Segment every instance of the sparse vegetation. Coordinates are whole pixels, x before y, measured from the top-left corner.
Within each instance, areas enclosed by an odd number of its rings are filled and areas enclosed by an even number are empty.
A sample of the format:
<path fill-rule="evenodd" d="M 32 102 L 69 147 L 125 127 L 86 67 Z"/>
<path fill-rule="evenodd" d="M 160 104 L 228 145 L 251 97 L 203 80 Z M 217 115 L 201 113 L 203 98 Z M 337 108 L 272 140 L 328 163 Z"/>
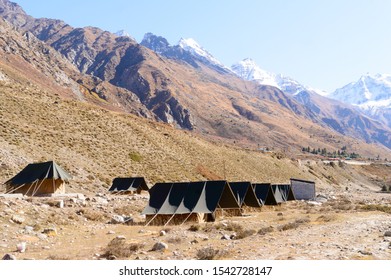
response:
<path fill-rule="evenodd" d="M 235 239 L 243 239 L 253 235 L 256 233 L 256 230 L 252 229 L 248 229 L 244 230 L 241 230 L 237 232 L 236 233 Z"/>
<path fill-rule="evenodd" d="M 139 250 L 144 247 L 144 245 L 139 243 L 134 243 L 128 244 L 125 239 L 119 238 L 117 237 L 112 240 L 108 244 L 102 257 L 109 259 L 128 258 L 135 252 Z"/>
<path fill-rule="evenodd" d="M 375 204 L 369 204 L 367 205 L 361 205 L 357 208 L 360 210 L 369 211 L 377 211 L 384 212 L 390 214 L 391 214 L 391 206 Z"/>
<path fill-rule="evenodd" d="M 191 231 L 195 232 L 200 230 L 201 228 L 202 227 L 198 224 L 192 224 L 189 228 L 188 230 Z"/>
<path fill-rule="evenodd" d="M 226 250 L 214 249 L 211 247 L 207 247 L 198 250 L 196 255 L 198 260 L 214 260 L 221 259 L 228 256 L 229 254 L 230 253 Z"/>
<path fill-rule="evenodd" d="M 290 230 L 298 228 L 299 226 L 303 224 L 311 222 L 309 218 L 299 218 L 301 219 L 297 219 L 293 222 L 288 223 L 283 225 L 279 227 L 279 230 L 282 231 Z"/>
<path fill-rule="evenodd" d="M 274 228 L 270 226 L 266 227 L 264 227 L 258 230 L 258 234 L 261 235 L 267 235 L 265 234 L 270 233 L 274 231 Z"/>
<path fill-rule="evenodd" d="M 138 162 L 138 163 L 142 161 L 143 158 L 139 153 L 135 152 L 131 152 L 129 155 L 129 157 L 132 161 L 137 162 Z"/>

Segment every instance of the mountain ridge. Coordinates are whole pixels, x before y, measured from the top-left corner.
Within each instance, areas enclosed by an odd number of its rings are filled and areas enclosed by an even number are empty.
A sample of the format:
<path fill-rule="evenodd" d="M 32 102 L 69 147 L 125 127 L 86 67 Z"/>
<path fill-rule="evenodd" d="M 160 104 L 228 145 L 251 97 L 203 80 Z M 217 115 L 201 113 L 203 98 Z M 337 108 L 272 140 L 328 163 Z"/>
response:
<path fill-rule="evenodd" d="M 350 130 L 342 134 L 290 95 L 277 88 L 246 81 L 224 70 L 219 70 L 179 46 L 173 48 L 162 40 L 160 54 L 127 37 L 119 37 L 114 34 L 94 27 L 74 28 L 59 20 L 41 19 L 34 19 L 24 14 L 13 14 L 3 9 L 1 15 L 5 14 L 9 20 L 15 19 L 19 32 L 40 38 L 78 69 L 79 73 L 73 73 L 77 86 L 86 88 L 91 92 L 96 82 L 110 84 L 113 90 L 97 93 L 105 107 L 130 108 L 135 105 L 150 118 L 165 122 L 177 127 L 200 133 L 208 137 L 245 144 L 271 146 L 276 149 L 299 150 L 301 145 L 322 145 L 332 148 L 337 148 L 339 143 L 355 143 L 349 136 Z M 379 141 L 365 138 L 368 133 L 359 137 L 365 142 Z M 381 143 L 386 146 L 391 144 L 389 139 L 383 139 Z M 119 94 L 121 88 L 127 94 Z M 366 147 L 365 143 L 358 144 Z M 165 47 L 169 50 L 164 53 Z M 21 19 L 25 15 L 25 20 Z"/>

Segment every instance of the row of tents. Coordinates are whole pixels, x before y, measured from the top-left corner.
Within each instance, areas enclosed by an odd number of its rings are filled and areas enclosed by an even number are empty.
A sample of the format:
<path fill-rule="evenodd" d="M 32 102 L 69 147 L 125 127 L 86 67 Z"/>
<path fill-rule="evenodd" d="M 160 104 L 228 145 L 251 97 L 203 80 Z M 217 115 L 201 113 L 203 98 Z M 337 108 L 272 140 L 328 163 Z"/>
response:
<path fill-rule="evenodd" d="M 295 179 L 291 179 L 289 184 L 254 183 L 246 182 L 211 181 L 189 182 L 156 183 L 150 190 L 143 176 L 132 178 L 115 178 L 108 192 L 114 194 L 123 194 L 140 193 L 144 191 L 149 192 L 149 201 L 142 213 L 146 216 L 147 224 L 166 224 L 171 223 L 176 224 L 188 221 L 214 221 L 216 217 L 221 214 L 232 215 L 241 215 L 246 207 L 259 208 L 265 205 L 277 205 L 289 200 L 312 200 L 315 196 L 315 183 L 310 181 Z M 6 193 L 19 193 L 30 196 L 36 196 L 54 193 L 65 193 L 65 187 L 64 183 L 69 181 L 72 177 L 63 169 L 53 161 L 29 164 L 15 176 L 6 182 Z"/>
<path fill-rule="evenodd" d="M 115 178 L 109 190 L 112 194 L 119 194 L 140 193 L 143 191 L 149 191 L 149 201 L 142 213 L 146 216 L 146 223 L 154 225 L 180 224 L 189 221 L 195 222 L 206 221 L 213 221 L 220 215 L 236 216 L 241 215 L 246 208 L 260 208 L 265 205 L 277 205 L 289 200 L 312 200 L 315 196 L 315 183 L 310 181 L 295 179 L 291 179 L 289 184 L 282 184 L 239 182 L 217 181 L 184 182 L 162 183 L 157 183 L 149 190 L 143 177 L 136 178 Z"/>
<path fill-rule="evenodd" d="M 310 181 L 295 179 L 291 179 L 290 184 L 269 184 L 271 183 L 254 184 L 246 182 L 210 181 L 167 183 L 157 183 L 149 190 L 150 198 L 148 204 L 142 212 L 146 217 L 146 224 L 158 225 L 177 224 L 181 224 L 187 221 L 198 222 L 206 222 L 213 221 L 219 216 L 241 216 L 245 208 L 260 208 L 265 205 L 277 205 L 289 200 L 312 200 L 315 196 L 315 183 Z"/>

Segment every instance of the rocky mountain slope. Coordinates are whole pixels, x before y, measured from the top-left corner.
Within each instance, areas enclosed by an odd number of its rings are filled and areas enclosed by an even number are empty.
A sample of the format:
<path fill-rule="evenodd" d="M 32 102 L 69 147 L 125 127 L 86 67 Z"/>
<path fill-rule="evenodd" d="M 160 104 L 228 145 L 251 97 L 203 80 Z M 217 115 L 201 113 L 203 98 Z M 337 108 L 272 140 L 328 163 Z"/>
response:
<path fill-rule="evenodd" d="M 153 35 L 148 35 L 143 41 L 159 47 L 155 52 L 139 44 L 129 37 L 118 36 L 94 27 L 74 28 L 59 20 L 43 19 L 34 19 L 24 13 L 18 6 L 3 0 L 1 15 L 16 28 L 20 34 L 38 38 L 61 57 L 71 64 L 72 72 L 65 71 L 67 75 L 77 82 L 74 88 L 81 88 L 97 98 L 96 102 L 106 107 L 133 113 L 172 124 L 177 127 L 201 133 L 212 139 L 218 139 L 253 146 L 266 146 L 296 153 L 303 146 L 327 147 L 332 150 L 347 145 L 353 150 L 360 150 L 362 154 L 374 154 L 384 150 L 379 146 L 364 143 L 377 141 L 385 146 L 390 146 L 390 141 L 387 137 L 371 138 L 372 132 L 368 132 L 369 138 L 365 135 L 351 134 L 348 129 L 342 133 L 326 122 L 313 111 L 301 104 L 293 97 L 276 88 L 242 80 L 223 68 L 217 69 L 217 64 L 210 63 L 213 59 L 203 60 L 208 53 L 193 42 L 171 47 L 164 40 Z M 360 138 L 357 142 L 352 136 Z"/>
<path fill-rule="evenodd" d="M 297 101 L 302 104 L 315 115 L 320 118 L 321 122 L 339 133 L 363 139 L 368 142 L 378 142 L 390 147 L 391 141 L 389 129 L 385 124 L 389 122 L 376 121 L 364 114 L 354 106 L 348 104 L 354 104 L 353 98 L 365 99 L 365 94 L 357 93 L 357 86 L 353 89 L 347 87 L 331 95 L 311 88 L 303 85 L 292 79 L 279 74 L 270 73 L 260 68 L 255 62 L 250 59 L 246 59 L 232 66 L 233 71 L 240 77 L 246 80 L 254 81 L 262 85 L 269 85 L 274 86 L 291 95 Z M 387 97 L 387 93 L 382 90 L 376 96 L 376 100 L 382 100 L 377 104 L 388 104 Z M 333 100 L 333 96 L 342 102 L 337 102 Z M 368 101 L 362 108 L 369 105 Z M 349 94 L 345 93 L 349 90 Z"/>

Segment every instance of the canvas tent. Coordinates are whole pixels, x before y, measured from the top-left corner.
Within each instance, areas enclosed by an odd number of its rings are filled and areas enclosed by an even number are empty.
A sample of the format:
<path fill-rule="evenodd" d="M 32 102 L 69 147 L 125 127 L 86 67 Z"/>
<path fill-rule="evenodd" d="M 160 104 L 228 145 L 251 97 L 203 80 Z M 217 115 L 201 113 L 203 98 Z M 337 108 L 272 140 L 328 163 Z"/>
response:
<path fill-rule="evenodd" d="M 53 161 L 48 161 L 48 162 L 28 164 L 25 168 L 12 178 L 5 182 L 6 188 L 6 193 L 19 193 L 30 196 L 34 196 L 45 195 L 55 193 L 65 193 L 65 187 L 64 182 L 68 182 L 72 177 L 63 169 Z"/>
<path fill-rule="evenodd" d="M 255 183 L 257 184 L 253 184 L 254 191 L 260 203 L 264 205 L 277 205 L 283 202 L 284 202 L 282 195 L 279 190 L 280 189 L 276 189 L 273 191 L 272 185 L 269 183 Z"/>
<path fill-rule="evenodd" d="M 291 188 L 290 184 L 273 184 L 272 187 L 274 193 L 276 193 L 278 189 L 279 192 L 282 196 L 283 201 L 286 201 L 295 200 L 295 198 Z"/>
<path fill-rule="evenodd" d="M 245 206 L 257 208 L 261 207 L 262 205 L 259 201 L 250 182 L 229 182 L 229 186 L 230 186 L 233 193 L 238 202 L 241 207 Z"/>
<path fill-rule="evenodd" d="M 119 177 L 114 179 L 112 185 L 108 191 L 114 194 L 123 194 L 136 193 L 140 194 L 142 190 L 146 191 L 150 190 L 149 189 L 144 178 L 145 177 L 139 177 L 119 178 Z"/>
<path fill-rule="evenodd" d="M 142 213 L 146 215 L 146 223 L 156 225 L 169 224 L 167 223 L 178 224 L 191 221 L 195 222 L 208 221 L 213 221 L 218 213 L 233 210 L 240 211 L 240 207 L 229 186 L 226 181 L 205 181 L 201 182 L 179 183 L 159 183 L 154 185 L 150 191 L 150 199 L 149 203 Z"/>
<path fill-rule="evenodd" d="M 291 188 L 295 198 L 298 200 L 310 200 L 315 198 L 315 182 L 298 179 L 295 179 L 291 178 Z"/>

